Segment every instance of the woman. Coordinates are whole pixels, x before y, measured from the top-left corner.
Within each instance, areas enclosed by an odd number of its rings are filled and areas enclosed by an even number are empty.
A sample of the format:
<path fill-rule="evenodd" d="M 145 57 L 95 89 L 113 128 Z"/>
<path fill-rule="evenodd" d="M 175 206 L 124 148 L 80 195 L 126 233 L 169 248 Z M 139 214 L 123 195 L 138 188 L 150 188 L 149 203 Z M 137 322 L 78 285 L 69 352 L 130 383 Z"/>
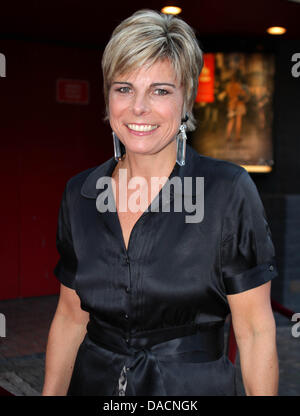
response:
<path fill-rule="evenodd" d="M 113 132 L 115 156 L 99 166 L 80 173 L 68 181 L 63 196 L 58 220 L 57 245 L 61 257 L 54 271 L 61 284 L 59 302 L 50 330 L 46 354 L 46 370 L 43 395 L 236 395 L 234 367 L 224 353 L 224 320 L 231 313 L 240 355 L 242 374 L 247 395 L 277 395 L 278 371 L 274 319 L 270 303 L 270 280 L 276 276 L 273 245 L 261 202 L 255 186 L 244 169 L 232 163 L 201 156 L 185 143 L 185 131 L 194 129 L 192 110 L 197 91 L 198 77 L 202 67 L 202 54 L 192 29 L 180 19 L 143 9 L 122 22 L 115 30 L 105 50 L 102 62 L 107 115 Z M 192 212 L 200 209 L 204 199 L 204 213 Z M 158 189 L 152 190 L 155 176 Z M 174 179 L 178 186 L 169 186 Z"/>
<path fill-rule="evenodd" d="M 235 141 L 237 142 L 241 141 L 242 118 L 246 113 L 246 107 L 245 103 L 249 98 L 247 93 L 240 82 L 236 73 L 232 73 L 231 80 L 227 83 L 226 88 L 226 93 L 228 97 L 228 114 L 227 112 L 228 121 L 226 129 L 226 140 L 231 142 L 231 133 L 235 123 Z"/>

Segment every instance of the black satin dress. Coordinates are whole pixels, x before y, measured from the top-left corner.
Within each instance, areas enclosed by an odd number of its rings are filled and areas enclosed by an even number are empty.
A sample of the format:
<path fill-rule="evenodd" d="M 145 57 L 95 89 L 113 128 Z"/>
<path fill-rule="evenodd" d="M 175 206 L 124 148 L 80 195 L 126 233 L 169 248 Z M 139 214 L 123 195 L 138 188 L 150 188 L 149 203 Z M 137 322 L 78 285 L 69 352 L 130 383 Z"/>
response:
<path fill-rule="evenodd" d="M 224 322 L 230 310 L 227 299 L 227 294 L 236 294 L 262 285 L 277 275 L 273 246 L 263 207 L 256 188 L 246 170 L 232 163 L 203 156 L 187 145 L 186 165 L 181 167 L 176 163 L 169 178 L 178 177 L 183 181 L 185 177 L 204 177 L 204 214 L 201 222 L 187 222 L 185 216 L 194 214 L 189 211 L 175 209 L 175 201 L 181 198 L 192 202 L 203 195 L 193 181 L 193 189 L 184 189 L 181 193 L 172 186 L 170 200 L 163 200 L 161 191 L 133 227 L 127 251 L 116 211 L 99 212 L 95 202 L 108 200 L 110 188 L 96 189 L 98 178 L 111 175 L 117 162 L 112 158 L 99 166 L 77 174 L 67 182 L 60 207 L 57 234 L 57 248 L 61 256 L 54 272 L 61 283 L 75 290 L 80 298 L 82 309 L 90 313 L 90 321 L 87 326 L 87 333 L 78 351 L 69 388 L 68 395 L 125 396 L 236 395 L 235 368 L 224 353 Z"/>

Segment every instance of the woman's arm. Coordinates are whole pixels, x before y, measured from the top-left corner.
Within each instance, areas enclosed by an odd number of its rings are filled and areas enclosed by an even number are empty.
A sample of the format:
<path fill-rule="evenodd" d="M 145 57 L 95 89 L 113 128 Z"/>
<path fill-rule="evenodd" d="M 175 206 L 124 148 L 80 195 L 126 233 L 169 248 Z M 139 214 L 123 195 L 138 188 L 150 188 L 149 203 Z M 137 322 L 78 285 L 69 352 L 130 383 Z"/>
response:
<path fill-rule="evenodd" d="M 60 295 L 56 311 L 50 327 L 46 351 L 45 370 L 45 377 L 42 396 L 62 396 L 66 395 L 69 386 L 78 349 L 86 333 L 86 326 L 89 320 L 89 313 L 81 309 L 80 304 L 80 300 L 75 291 L 61 284 L 60 289 Z"/>
<path fill-rule="evenodd" d="M 232 316 L 232 322 L 239 351 L 242 376 L 246 394 L 248 396 L 274 396 L 278 394 L 278 379 L 279 375 L 276 342 L 276 326 L 270 300 L 270 293 L 271 283 L 270 281 L 255 288 L 236 294 L 227 296 Z"/>

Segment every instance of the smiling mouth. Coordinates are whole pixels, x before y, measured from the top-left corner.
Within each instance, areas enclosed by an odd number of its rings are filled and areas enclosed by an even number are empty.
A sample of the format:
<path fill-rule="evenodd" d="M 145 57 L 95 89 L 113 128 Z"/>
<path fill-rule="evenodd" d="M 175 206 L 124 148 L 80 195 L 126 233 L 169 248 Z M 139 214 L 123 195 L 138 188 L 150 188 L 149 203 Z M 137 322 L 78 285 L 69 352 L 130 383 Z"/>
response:
<path fill-rule="evenodd" d="M 131 124 L 127 124 L 127 127 L 132 130 L 134 131 L 141 132 L 149 132 L 156 129 L 159 126 L 157 125 L 149 125 L 147 124 L 143 125 Z"/>

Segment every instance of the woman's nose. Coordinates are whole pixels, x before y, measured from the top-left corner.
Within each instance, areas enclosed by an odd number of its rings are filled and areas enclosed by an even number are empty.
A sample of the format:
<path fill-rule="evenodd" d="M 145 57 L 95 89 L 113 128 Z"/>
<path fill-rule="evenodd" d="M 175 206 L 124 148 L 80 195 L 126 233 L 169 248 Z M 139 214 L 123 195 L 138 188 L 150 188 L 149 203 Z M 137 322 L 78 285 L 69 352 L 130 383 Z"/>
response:
<path fill-rule="evenodd" d="M 150 108 L 150 106 L 149 101 L 147 96 L 143 94 L 138 94 L 134 97 L 133 101 L 132 106 L 133 113 L 138 116 L 148 112 Z"/>

